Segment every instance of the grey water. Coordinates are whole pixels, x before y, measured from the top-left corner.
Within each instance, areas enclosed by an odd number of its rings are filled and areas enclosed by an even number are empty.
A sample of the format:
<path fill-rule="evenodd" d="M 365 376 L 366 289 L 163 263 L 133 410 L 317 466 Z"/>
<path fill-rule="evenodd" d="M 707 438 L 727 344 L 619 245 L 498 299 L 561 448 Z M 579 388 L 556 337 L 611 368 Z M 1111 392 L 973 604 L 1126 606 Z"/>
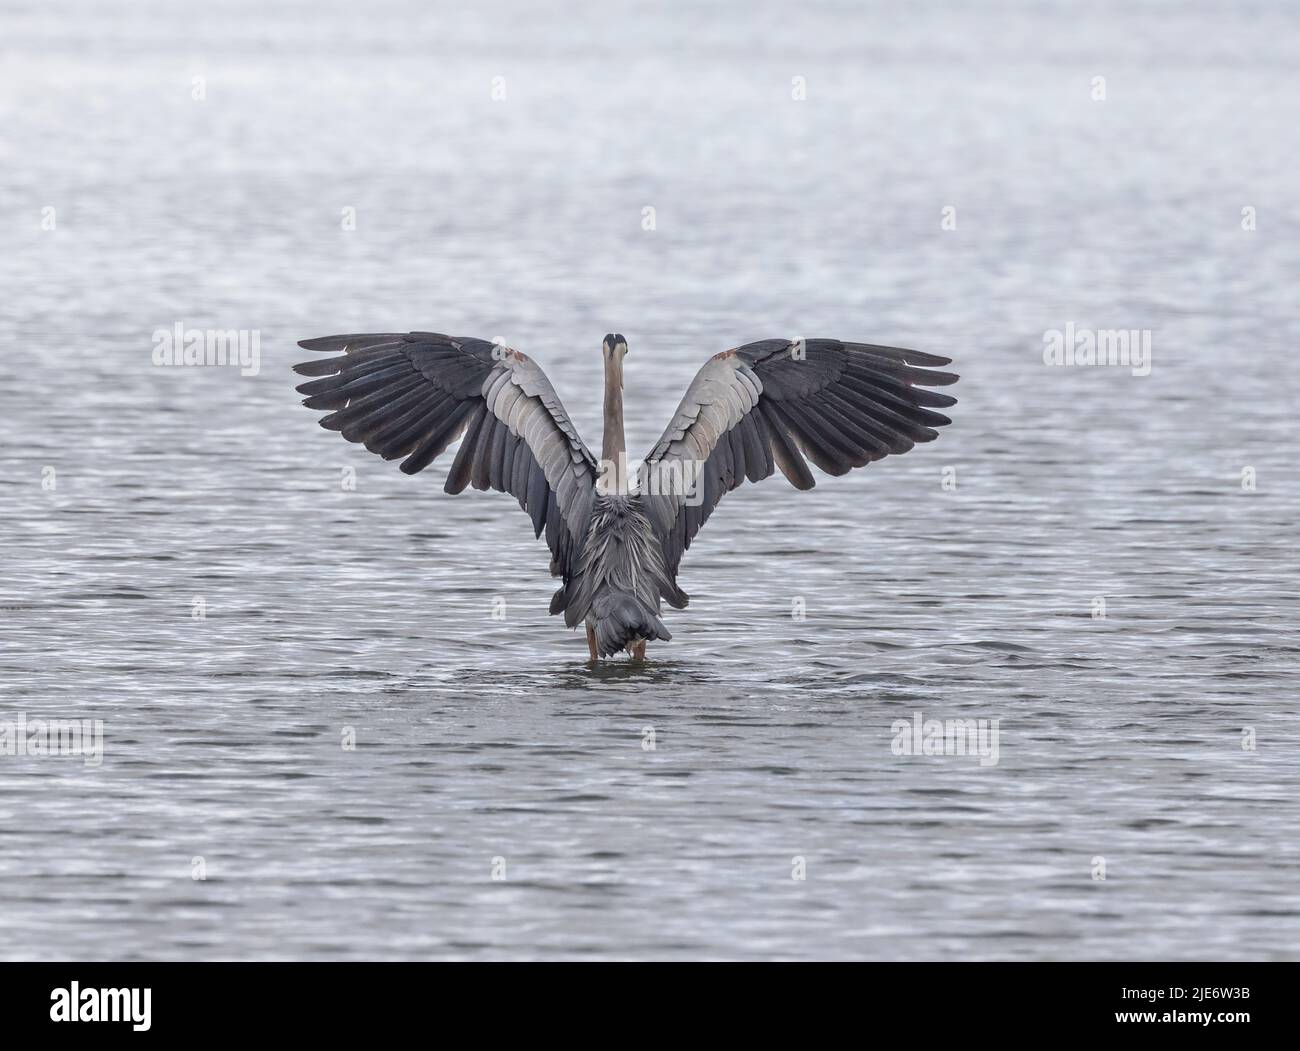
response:
<path fill-rule="evenodd" d="M 0 14 L 0 720 L 102 719 L 103 756 L 0 754 L 0 956 L 22 959 L 1275 959 L 1300 957 L 1298 373 L 1300 33 L 1291 4 L 1094 3 L 700 5 L 479 3 L 9 3 Z M 548 554 L 508 496 L 440 492 L 450 456 L 414 479 L 319 427 L 293 390 L 302 337 L 413 328 L 502 339 L 542 362 L 589 445 L 600 443 L 601 335 L 626 335 L 628 446 L 648 452 L 707 356 L 753 338 L 833 335 L 951 355 L 959 401 L 939 441 L 798 494 L 779 476 L 729 495 L 686 557 L 680 582 L 693 598 L 645 663 L 587 665 L 584 639 L 548 616 Z M 154 332 L 180 325 L 255 337 L 258 369 L 156 365 Z M 997 719 L 997 763 L 965 755 L 897 754 L 895 722 Z M 1044 348 L 1065 328 L 1145 332 L 1151 368 L 1045 364 Z"/>

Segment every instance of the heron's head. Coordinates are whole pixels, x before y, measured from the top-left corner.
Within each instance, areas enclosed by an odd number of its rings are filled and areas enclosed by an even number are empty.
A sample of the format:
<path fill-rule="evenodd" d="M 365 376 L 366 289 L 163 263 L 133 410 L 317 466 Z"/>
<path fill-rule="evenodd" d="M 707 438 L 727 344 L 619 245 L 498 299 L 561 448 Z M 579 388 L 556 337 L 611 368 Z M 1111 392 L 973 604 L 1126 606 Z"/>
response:
<path fill-rule="evenodd" d="M 627 344 L 622 334 L 610 333 L 604 337 L 602 350 L 605 360 L 620 364 L 628 352 Z"/>

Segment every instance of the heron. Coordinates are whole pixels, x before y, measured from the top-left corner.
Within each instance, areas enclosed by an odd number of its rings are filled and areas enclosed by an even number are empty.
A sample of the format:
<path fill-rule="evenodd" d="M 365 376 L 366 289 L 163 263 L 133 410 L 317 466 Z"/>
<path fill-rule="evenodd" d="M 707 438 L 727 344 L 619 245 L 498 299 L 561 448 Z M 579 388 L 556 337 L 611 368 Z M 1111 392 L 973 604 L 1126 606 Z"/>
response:
<path fill-rule="evenodd" d="M 501 342 L 426 332 L 336 335 L 299 341 L 300 348 L 332 355 L 293 366 L 296 373 L 313 378 L 297 387 L 309 409 L 328 411 L 318 423 L 388 460 L 401 459 L 400 471 L 416 475 L 459 440 L 443 489 L 453 495 L 471 487 L 511 494 L 531 519 L 535 539 L 545 534 L 552 575 L 562 581 L 549 606 L 571 628 L 585 624 L 590 662 L 626 651 L 633 660 L 644 660 L 648 642 L 670 640 L 660 602 L 684 609 L 690 598 L 676 583 L 682 557 L 726 493 L 779 472 L 799 491 L 815 486 L 808 461 L 833 477 L 934 440 L 951 419 L 940 413 L 957 399 L 929 388 L 954 384 L 958 375 L 940 370 L 950 358 L 901 348 L 828 339 L 765 339 L 714 354 L 699 370 L 662 436 L 631 478 L 624 435 L 624 361 L 629 349 L 623 334 L 609 333 L 601 341 L 604 369 L 603 440 L 599 462 L 582 440 L 549 379 L 535 360 Z"/>

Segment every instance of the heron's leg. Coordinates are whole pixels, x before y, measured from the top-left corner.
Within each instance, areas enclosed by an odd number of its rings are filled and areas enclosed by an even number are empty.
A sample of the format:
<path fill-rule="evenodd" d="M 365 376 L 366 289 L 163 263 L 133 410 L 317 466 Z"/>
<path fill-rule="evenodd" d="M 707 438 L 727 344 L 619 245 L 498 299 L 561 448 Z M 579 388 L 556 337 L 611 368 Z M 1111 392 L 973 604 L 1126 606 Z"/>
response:
<path fill-rule="evenodd" d="M 634 644 L 632 654 L 633 659 L 640 660 L 645 660 L 646 642 L 647 641 L 643 640 L 641 642 Z"/>
<path fill-rule="evenodd" d="M 589 651 L 589 660 L 595 662 L 598 658 L 596 634 L 593 626 L 587 624 L 586 629 L 587 640 Z"/>

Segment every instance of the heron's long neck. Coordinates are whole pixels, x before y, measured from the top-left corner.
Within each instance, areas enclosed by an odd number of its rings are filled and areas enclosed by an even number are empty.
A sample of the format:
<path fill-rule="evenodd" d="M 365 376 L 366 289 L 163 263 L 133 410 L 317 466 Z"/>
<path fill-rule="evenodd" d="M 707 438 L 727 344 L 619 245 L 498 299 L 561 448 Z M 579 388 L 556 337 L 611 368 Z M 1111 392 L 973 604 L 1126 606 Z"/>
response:
<path fill-rule="evenodd" d="M 612 354 L 605 360 L 604 424 L 602 459 L 607 462 L 618 463 L 626 451 L 624 430 L 623 397 L 622 393 L 623 379 L 623 370 L 622 363 L 617 354 Z"/>

